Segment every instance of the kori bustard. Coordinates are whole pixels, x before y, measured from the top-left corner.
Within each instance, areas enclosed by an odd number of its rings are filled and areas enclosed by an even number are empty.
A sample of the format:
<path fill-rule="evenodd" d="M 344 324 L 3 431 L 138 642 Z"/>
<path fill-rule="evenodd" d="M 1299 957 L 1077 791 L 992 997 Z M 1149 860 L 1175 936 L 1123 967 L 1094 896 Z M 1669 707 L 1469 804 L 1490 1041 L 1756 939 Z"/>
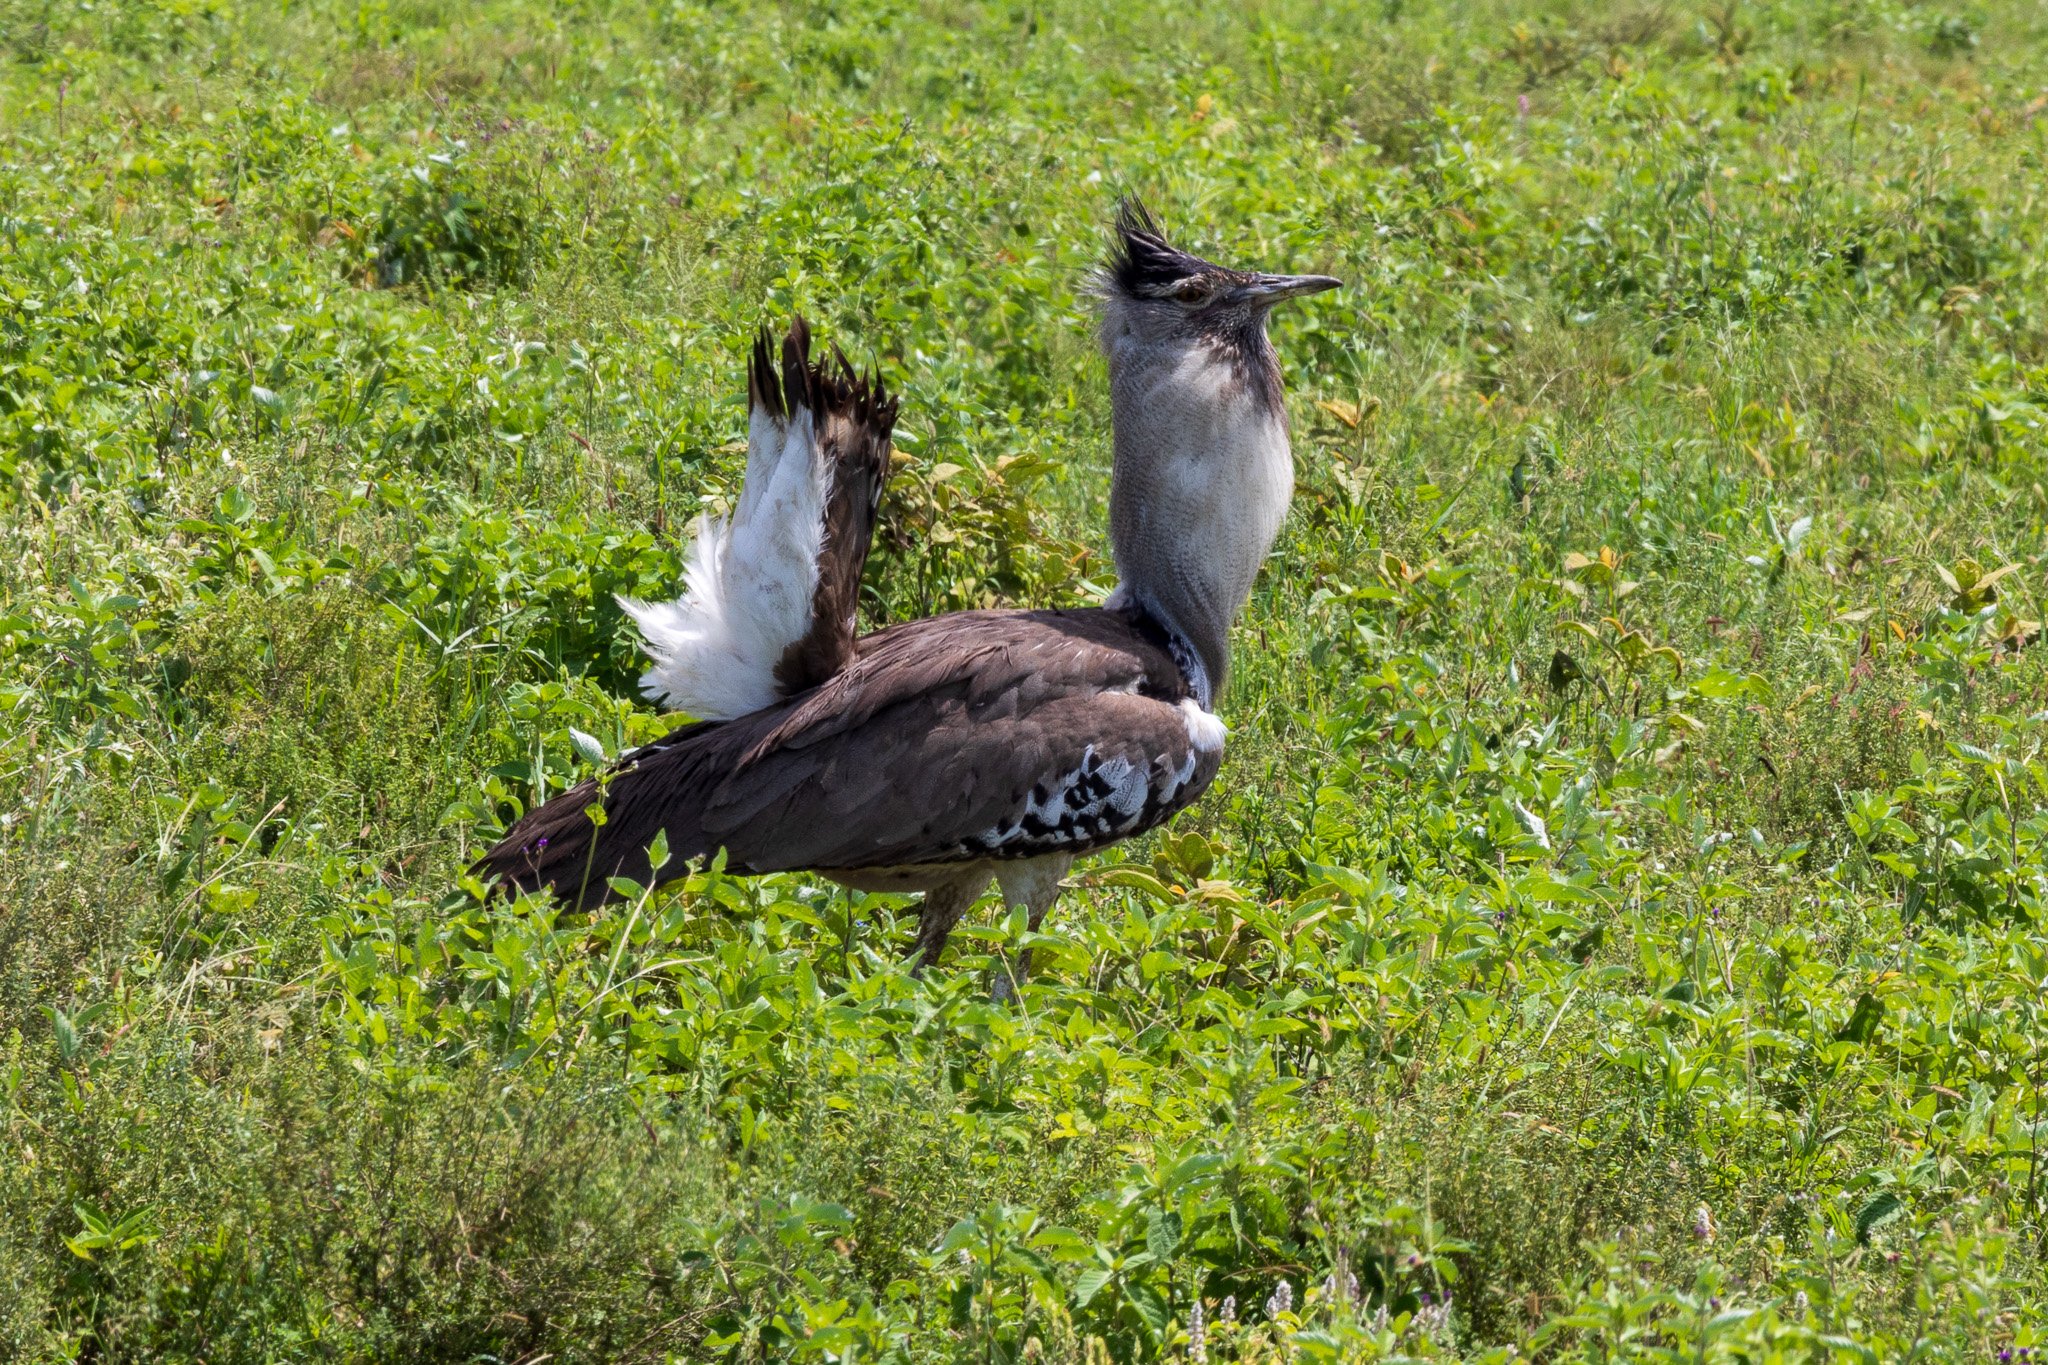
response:
<path fill-rule="evenodd" d="M 1281 374 L 1265 325 L 1274 304 L 1337 286 L 1335 278 L 1231 270 L 1174 248 L 1142 206 L 1127 199 L 1117 216 L 1112 253 L 1096 279 L 1112 397 L 1113 439 L 1110 534 L 1120 585 L 1100 609 L 969 611 L 900 623 L 856 639 L 854 609 L 886 468 L 897 403 L 844 362 L 814 364 L 801 318 L 782 342 L 779 373 L 765 328 L 752 353 L 747 471 L 730 523 L 700 522 L 681 598 L 669 604 L 628 603 L 654 664 L 642 681 L 647 695 L 698 718 L 522 817 L 478 865 L 503 883 L 591 906 L 609 897 L 611 876 L 648 879 L 648 844 L 663 830 L 673 857 L 698 859 L 724 848 L 731 873 L 809 870 L 859 890 L 924 893 L 916 945 L 921 967 L 936 963 L 956 922 L 993 879 L 1037 929 L 1075 858 L 1156 827 L 1204 793 L 1222 761 L 1226 729 L 1212 711 L 1229 667 L 1228 632 L 1283 521 L 1294 482 Z M 585 810 L 601 802 L 601 827 Z"/>

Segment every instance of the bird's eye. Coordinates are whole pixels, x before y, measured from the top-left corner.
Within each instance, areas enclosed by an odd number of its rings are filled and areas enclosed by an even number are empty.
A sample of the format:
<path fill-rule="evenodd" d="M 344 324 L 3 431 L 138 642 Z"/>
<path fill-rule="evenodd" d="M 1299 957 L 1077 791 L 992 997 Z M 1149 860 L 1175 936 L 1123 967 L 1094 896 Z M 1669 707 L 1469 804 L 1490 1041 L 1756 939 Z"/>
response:
<path fill-rule="evenodd" d="M 1174 297 L 1183 303 L 1198 304 L 1207 302 L 1215 292 L 1213 281 L 1201 276 L 1192 276 L 1177 282 L 1173 288 Z"/>

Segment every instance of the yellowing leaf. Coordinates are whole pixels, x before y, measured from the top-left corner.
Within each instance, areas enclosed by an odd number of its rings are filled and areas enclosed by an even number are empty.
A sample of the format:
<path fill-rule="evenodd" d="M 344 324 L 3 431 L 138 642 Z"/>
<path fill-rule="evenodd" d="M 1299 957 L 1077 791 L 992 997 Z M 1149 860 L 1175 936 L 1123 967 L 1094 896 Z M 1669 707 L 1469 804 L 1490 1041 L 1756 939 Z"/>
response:
<path fill-rule="evenodd" d="M 1360 424 L 1362 417 L 1361 411 L 1356 405 L 1340 400 L 1319 400 L 1317 406 L 1334 417 L 1349 428 L 1356 429 Z"/>
<path fill-rule="evenodd" d="M 2000 579 L 2018 570 L 2021 566 L 2016 562 L 2009 563 L 1978 578 L 1972 586 L 1972 591 L 1981 593 L 1989 589 Z"/>

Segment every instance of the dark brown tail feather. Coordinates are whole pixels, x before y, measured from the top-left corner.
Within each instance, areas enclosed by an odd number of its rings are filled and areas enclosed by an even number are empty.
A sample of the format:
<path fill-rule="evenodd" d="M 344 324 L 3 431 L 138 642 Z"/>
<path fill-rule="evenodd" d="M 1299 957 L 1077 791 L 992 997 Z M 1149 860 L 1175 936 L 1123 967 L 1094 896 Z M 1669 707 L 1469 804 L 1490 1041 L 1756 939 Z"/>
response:
<path fill-rule="evenodd" d="M 858 374 L 835 343 L 831 362 L 810 362 L 808 328 L 799 316 L 783 343 L 784 393 L 790 412 L 800 405 L 811 410 L 821 448 L 830 463 L 830 482 L 824 510 L 825 528 L 809 626 L 804 636 L 787 648 L 774 671 L 784 697 L 815 687 L 842 669 L 853 658 L 860 585 L 889 468 L 890 441 L 899 401 L 886 392 L 877 373 Z"/>
<path fill-rule="evenodd" d="M 748 365 L 749 404 L 785 421 L 800 407 L 812 412 L 820 444 L 832 466 L 818 576 L 809 628 L 776 665 L 776 679 L 785 697 L 816 687 L 853 659 L 859 589 L 889 468 L 890 441 L 899 401 L 887 393 L 877 373 L 858 374 L 835 344 L 832 364 L 811 364 L 809 325 L 798 315 L 781 343 L 779 375 L 773 336 L 765 324 L 757 334 Z M 621 874 L 641 879 L 646 875 L 645 848 L 657 831 L 675 823 L 658 788 L 635 770 L 652 752 L 688 743 L 717 728 L 717 722 L 700 722 L 682 727 L 621 762 L 606 778 L 610 791 L 601 795 L 599 781 L 584 782 L 527 813 L 470 870 L 509 894 L 550 888 L 564 904 L 593 907 L 615 898 L 608 879 Z M 601 838 L 585 811 L 602 800 L 608 819 Z M 677 859 L 703 856 L 709 849 L 671 849 Z"/>

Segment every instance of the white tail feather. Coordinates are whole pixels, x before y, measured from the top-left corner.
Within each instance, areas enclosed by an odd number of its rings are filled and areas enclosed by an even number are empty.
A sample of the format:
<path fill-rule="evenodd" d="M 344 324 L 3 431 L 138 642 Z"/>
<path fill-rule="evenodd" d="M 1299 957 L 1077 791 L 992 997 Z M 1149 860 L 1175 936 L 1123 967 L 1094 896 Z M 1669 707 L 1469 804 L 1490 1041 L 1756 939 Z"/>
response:
<path fill-rule="evenodd" d="M 750 417 L 747 469 L 732 519 L 701 517 L 686 565 L 684 593 L 673 602 L 647 603 L 621 598 L 620 605 L 637 623 L 653 665 L 640 679 L 644 696 L 701 719 L 729 720 L 773 704 L 780 697 L 773 670 L 787 649 L 806 634 L 818 581 L 830 471 L 810 411 L 799 408 L 784 422 L 757 406 Z"/>

